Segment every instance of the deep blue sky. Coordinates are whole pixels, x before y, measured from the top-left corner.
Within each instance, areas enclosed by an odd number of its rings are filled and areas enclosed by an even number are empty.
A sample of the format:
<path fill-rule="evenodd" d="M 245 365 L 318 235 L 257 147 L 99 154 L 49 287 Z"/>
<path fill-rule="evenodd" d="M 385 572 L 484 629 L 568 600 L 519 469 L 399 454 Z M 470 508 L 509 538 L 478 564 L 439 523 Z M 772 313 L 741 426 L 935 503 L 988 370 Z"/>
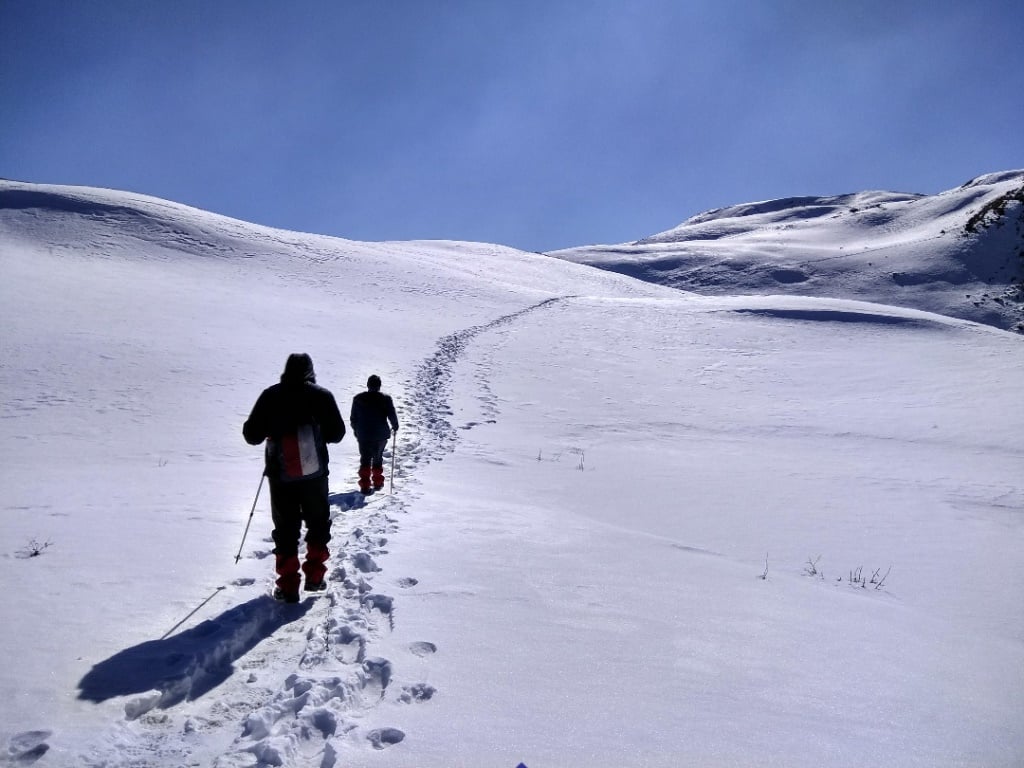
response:
<path fill-rule="evenodd" d="M 146 193 L 267 225 L 368 240 L 430 238 L 481 240 L 535 250 L 631 240 L 667 229 L 709 208 L 771 198 L 882 189 L 933 194 L 983 173 L 1024 167 L 1024 3 L 1019 0 L 442 0 L 163 0 L 0 0 L 0 176 L 27 181 L 108 187 Z"/>

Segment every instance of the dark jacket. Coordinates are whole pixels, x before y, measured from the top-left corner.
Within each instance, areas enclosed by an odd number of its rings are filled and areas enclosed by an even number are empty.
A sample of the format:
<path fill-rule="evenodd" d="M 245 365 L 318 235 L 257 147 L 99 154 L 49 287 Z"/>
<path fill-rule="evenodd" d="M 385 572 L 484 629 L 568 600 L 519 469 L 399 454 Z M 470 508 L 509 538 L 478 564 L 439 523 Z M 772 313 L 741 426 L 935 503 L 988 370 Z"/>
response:
<path fill-rule="evenodd" d="M 352 403 L 350 422 L 353 432 L 359 442 L 385 442 L 390 439 L 391 429 L 398 430 L 399 424 L 392 398 L 388 395 L 377 391 L 366 391 L 355 396 Z"/>
<path fill-rule="evenodd" d="M 248 444 L 257 445 L 268 439 L 266 455 L 267 477 L 275 477 L 280 469 L 273 443 L 302 425 L 310 424 L 316 426 L 322 443 L 317 446 L 325 475 L 328 459 L 326 443 L 339 443 L 346 433 L 345 425 L 333 395 L 330 391 L 316 384 L 311 360 L 308 355 L 294 354 L 289 357 L 279 383 L 264 390 L 257 400 L 248 419 L 243 426 L 243 435 Z"/>

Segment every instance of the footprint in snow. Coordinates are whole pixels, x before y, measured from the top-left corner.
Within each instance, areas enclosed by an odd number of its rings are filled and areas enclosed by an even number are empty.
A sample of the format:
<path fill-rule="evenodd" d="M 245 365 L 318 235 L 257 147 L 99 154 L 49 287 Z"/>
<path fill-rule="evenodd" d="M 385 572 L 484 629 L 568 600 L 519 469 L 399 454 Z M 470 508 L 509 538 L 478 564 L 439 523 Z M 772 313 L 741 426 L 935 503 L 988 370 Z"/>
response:
<path fill-rule="evenodd" d="M 389 596 L 372 593 L 367 593 L 361 599 L 362 603 L 365 608 L 371 611 L 377 610 L 387 619 L 390 630 L 394 630 L 393 598 Z"/>
<path fill-rule="evenodd" d="M 404 739 L 405 735 L 403 731 L 393 728 L 382 728 L 373 730 L 367 734 L 367 738 L 375 749 L 384 749 L 389 746 L 399 743 Z"/>
<path fill-rule="evenodd" d="M 430 700 L 436 692 L 435 688 L 425 683 L 421 683 L 403 687 L 403 693 L 398 697 L 399 702 L 406 703 L 420 702 Z"/>
<path fill-rule="evenodd" d="M 335 657 L 346 663 L 363 662 L 365 658 L 366 641 L 364 636 L 347 625 L 342 625 L 333 632 L 333 648 Z"/>
<path fill-rule="evenodd" d="M 436 653 L 437 647 L 434 643 L 423 641 L 418 641 L 410 644 L 409 648 L 410 652 L 417 656 L 424 657 Z"/>
<path fill-rule="evenodd" d="M 368 573 L 377 572 L 381 570 L 369 553 L 365 552 L 360 552 L 353 556 L 352 561 L 356 569 L 364 573 Z"/>
<path fill-rule="evenodd" d="M 364 596 L 362 600 L 363 604 L 368 608 L 372 610 L 377 610 L 386 615 L 390 616 L 393 610 L 393 599 L 389 596 L 373 593 Z"/>
<path fill-rule="evenodd" d="M 392 667 L 390 661 L 381 657 L 374 657 L 366 659 L 363 663 L 364 681 L 364 685 L 377 685 L 383 693 L 390 683 L 392 672 Z"/>
<path fill-rule="evenodd" d="M 378 657 L 374 657 L 365 659 L 360 670 L 358 687 L 352 693 L 355 701 L 364 709 L 376 706 L 383 700 L 388 687 L 391 681 L 392 670 L 391 663 L 386 659 Z"/>
<path fill-rule="evenodd" d="M 27 765 L 35 762 L 48 752 L 49 746 L 46 742 L 53 732 L 45 730 L 35 730 L 20 733 L 11 738 L 7 751 L 6 760 L 12 763 Z"/>

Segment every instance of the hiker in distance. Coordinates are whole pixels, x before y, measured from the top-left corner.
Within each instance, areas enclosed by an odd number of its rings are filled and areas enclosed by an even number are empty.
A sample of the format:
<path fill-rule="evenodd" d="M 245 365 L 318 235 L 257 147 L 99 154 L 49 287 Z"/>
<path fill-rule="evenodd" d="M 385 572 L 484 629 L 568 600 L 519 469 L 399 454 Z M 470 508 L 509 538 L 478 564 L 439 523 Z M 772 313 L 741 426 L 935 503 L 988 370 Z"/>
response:
<path fill-rule="evenodd" d="M 397 433 L 399 424 L 392 397 L 380 391 L 382 383 L 380 377 L 375 374 L 367 379 L 367 391 L 358 394 L 353 399 L 350 417 L 350 423 L 357 440 L 360 454 L 359 481 L 359 489 L 364 494 L 371 493 L 371 481 L 373 490 L 380 490 L 384 484 L 383 454 L 393 431 Z"/>
<path fill-rule="evenodd" d="M 298 553 L 302 523 L 306 526 L 306 556 L 300 570 L 305 574 L 305 591 L 317 592 L 326 588 L 325 577 L 331 526 L 328 495 L 328 443 L 339 443 L 347 431 L 332 392 L 316 384 L 312 358 L 304 352 L 289 355 L 279 382 L 264 390 L 257 400 L 248 419 L 243 426 L 243 436 L 250 445 L 258 445 L 265 441 L 265 474 L 269 483 L 275 548 L 277 581 L 274 597 L 287 602 L 298 602 L 301 581 Z"/>

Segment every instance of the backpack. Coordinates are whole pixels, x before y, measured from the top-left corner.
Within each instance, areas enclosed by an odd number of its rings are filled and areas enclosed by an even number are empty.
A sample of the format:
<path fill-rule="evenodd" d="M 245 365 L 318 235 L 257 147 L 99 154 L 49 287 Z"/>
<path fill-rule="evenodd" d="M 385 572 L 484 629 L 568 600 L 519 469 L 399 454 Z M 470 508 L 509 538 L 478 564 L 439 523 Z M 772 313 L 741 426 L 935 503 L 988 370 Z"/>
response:
<path fill-rule="evenodd" d="M 268 440 L 268 465 L 276 467 L 278 479 L 284 482 L 295 482 L 319 478 L 325 475 L 327 470 L 326 446 L 321 437 L 319 426 L 314 424 L 302 424 L 275 440 Z"/>

